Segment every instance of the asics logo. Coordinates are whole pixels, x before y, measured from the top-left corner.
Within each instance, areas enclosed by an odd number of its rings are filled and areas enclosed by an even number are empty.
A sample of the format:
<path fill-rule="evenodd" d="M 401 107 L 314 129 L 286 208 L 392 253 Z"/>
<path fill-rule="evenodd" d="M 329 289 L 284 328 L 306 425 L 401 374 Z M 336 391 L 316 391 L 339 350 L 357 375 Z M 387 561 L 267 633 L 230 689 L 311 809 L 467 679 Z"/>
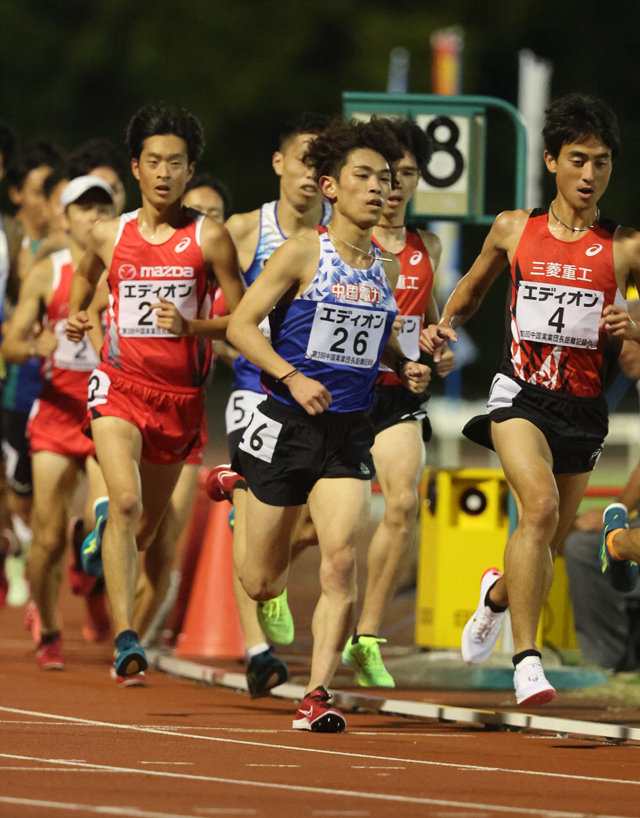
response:
<path fill-rule="evenodd" d="M 585 255 L 590 257 L 596 255 L 603 249 L 603 245 L 598 243 L 591 246 L 585 250 Z"/>
<path fill-rule="evenodd" d="M 421 251 L 415 251 L 412 255 L 409 260 L 409 264 L 413 266 L 415 266 L 421 262 L 423 255 Z"/>
<path fill-rule="evenodd" d="M 191 241 L 190 237 L 186 237 L 177 244 L 174 249 L 175 253 L 180 253 L 187 249 L 190 245 Z"/>
<path fill-rule="evenodd" d="M 310 708 L 308 710 L 300 709 L 299 711 L 303 716 L 307 717 L 311 717 L 313 714 L 313 710 L 314 709 Z"/>

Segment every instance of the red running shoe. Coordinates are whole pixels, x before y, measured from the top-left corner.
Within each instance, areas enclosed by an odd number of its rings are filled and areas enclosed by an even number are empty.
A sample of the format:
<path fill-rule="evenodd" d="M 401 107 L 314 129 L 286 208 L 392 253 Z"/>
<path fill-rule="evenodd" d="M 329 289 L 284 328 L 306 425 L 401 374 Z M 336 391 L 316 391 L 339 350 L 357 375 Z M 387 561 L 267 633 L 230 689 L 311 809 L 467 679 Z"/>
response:
<path fill-rule="evenodd" d="M 339 710 L 327 706 L 330 696 L 322 685 L 307 694 L 301 702 L 292 725 L 293 729 L 306 730 L 317 732 L 338 733 L 345 731 L 346 721 L 343 714 Z"/>
<path fill-rule="evenodd" d="M 111 678 L 116 680 L 119 687 L 125 688 L 128 687 L 146 687 L 146 682 L 145 671 L 140 671 L 132 676 L 119 676 L 117 673 L 113 664 L 110 671 Z"/>
<path fill-rule="evenodd" d="M 39 667 L 44 670 L 65 670 L 65 661 L 62 655 L 61 648 L 62 641 L 59 632 L 52 638 L 48 638 L 46 642 L 41 640 L 36 653 L 36 657 Z"/>
<path fill-rule="evenodd" d="M 232 470 L 229 464 L 223 464 L 211 469 L 206 479 L 206 490 L 208 495 L 213 501 L 218 502 L 224 500 L 232 501 L 232 496 L 234 488 L 239 482 L 246 485 L 243 478 L 239 474 Z"/>

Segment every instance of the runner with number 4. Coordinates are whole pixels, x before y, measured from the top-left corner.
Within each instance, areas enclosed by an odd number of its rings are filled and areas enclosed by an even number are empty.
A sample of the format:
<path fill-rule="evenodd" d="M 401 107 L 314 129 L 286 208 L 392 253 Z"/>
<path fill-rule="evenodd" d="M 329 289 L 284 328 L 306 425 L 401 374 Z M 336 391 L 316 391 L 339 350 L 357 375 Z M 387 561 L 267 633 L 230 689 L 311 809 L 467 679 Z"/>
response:
<path fill-rule="evenodd" d="M 539 617 L 553 577 L 553 558 L 572 523 L 607 432 L 607 407 L 603 391 L 623 338 L 640 342 L 640 331 L 623 307 L 613 304 L 617 294 L 640 281 L 640 233 L 601 217 L 598 202 L 606 190 L 619 146 L 619 132 L 615 115 L 603 101 L 572 94 L 554 101 L 547 110 L 543 132 L 545 165 L 556 181 L 556 194 L 548 209 L 504 211 L 496 218 L 477 259 L 450 296 L 438 324 L 428 326 L 421 336 L 422 349 L 436 356 L 444 341 L 456 341 L 456 329 L 475 313 L 490 286 L 509 263 L 511 273 L 504 362 L 491 387 L 486 414 L 472 419 L 464 428 L 464 435 L 496 451 L 518 508 L 518 524 L 506 545 L 503 574 L 494 568 L 484 573 L 477 610 L 462 632 L 462 656 L 469 662 L 483 661 L 494 649 L 508 605 L 514 640 L 514 684 L 517 703 L 522 706 L 548 703 L 557 693 L 545 677 L 536 640 Z"/>

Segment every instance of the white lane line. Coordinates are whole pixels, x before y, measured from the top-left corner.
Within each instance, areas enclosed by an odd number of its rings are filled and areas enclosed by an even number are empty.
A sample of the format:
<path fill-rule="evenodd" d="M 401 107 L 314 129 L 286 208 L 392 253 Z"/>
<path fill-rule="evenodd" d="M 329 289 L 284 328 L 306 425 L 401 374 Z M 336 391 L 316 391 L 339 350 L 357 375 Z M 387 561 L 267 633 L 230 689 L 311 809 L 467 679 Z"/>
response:
<path fill-rule="evenodd" d="M 393 762 L 410 765 L 481 772 L 507 773 L 517 775 L 600 783 L 623 784 L 631 786 L 640 786 L 640 780 L 610 778 L 598 776 L 583 776 L 547 771 L 541 771 L 467 764 L 349 752 L 270 743 L 259 744 L 260 749 L 268 749 L 290 751 L 296 754 L 304 753 L 317 754 L 364 760 L 369 759 L 381 762 Z M 209 742 L 245 746 L 256 748 L 255 742 L 251 741 L 194 734 L 187 734 L 156 728 L 99 721 L 51 714 L 50 718 L 78 724 L 140 733 L 146 733 L 192 739 Z M 50 715 L 39 711 L 29 711 L 0 705 L 0 711 L 36 716 L 46 718 Z M 0 753 L 0 757 L 11 758 L 22 758 L 15 755 Z"/>
<path fill-rule="evenodd" d="M 540 818 L 585 818 L 585 812 L 569 812 L 557 810 L 534 809 L 510 805 L 483 804 L 396 794 L 295 785 L 275 782 L 261 782 L 194 774 L 152 770 L 84 763 L 81 769 L 103 772 L 149 776 L 239 786 L 239 787 L 282 791 L 311 794 L 315 796 L 327 795 L 399 804 L 412 804 L 460 808 L 471 811 L 475 818 L 479 810 L 503 813 L 510 815 L 528 815 Z M 59 759 L 51 759 L 13 754 L 0 754 L 1 756 L 44 763 L 65 764 Z M 176 818 L 173 814 L 151 813 L 129 809 L 127 815 L 135 817 L 142 816 Z M 79 764 L 72 762 L 69 766 L 69 771 L 74 773 L 78 771 Z M 597 818 L 625 818 L 625 816 L 600 814 Z M 93 810 L 103 812 L 109 808 L 101 807 Z M 6 797 L 0 796 L 0 803 L 7 801 Z M 194 818 L 181 815 L 177 818 Z M 116 816 L 125 813 L 115 812 Z"/>
<path fill-rule="evenodd" d="M 15 806 L 34 807 L 91 813 L 103 815 L 124 816 L 128 818 L 194 818 L 193 814 L 159 812 L 143 810 L 128 806 L 122 807 L 102 805 L 98 806 L 87 804 L 68 802 L 48 801 L 39 799 L 14 798 L 6 796 L 0 796 L 0 803 L 11 804 Z"/>
<path fill-rule="evenodd" d="M 170 761 L 148 761 L 142 760 L 137 763 L 151 765 L 160 765 L 183 766 L 194 766 L 194 762 Z"/>

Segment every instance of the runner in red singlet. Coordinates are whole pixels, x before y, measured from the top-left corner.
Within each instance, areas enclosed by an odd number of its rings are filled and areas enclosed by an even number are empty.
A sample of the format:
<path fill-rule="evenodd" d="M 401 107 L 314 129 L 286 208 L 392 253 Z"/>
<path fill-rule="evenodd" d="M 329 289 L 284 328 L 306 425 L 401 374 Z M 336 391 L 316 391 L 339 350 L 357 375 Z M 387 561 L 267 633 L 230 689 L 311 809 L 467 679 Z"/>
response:
<path fill-rule="evenodd" d="M 628 284 L 640 281 L 640 233 L 600 217 L 598 202 L 607 187 L 620 140 L 616 117 L 604 102 L 574 94 L 555 100 L 547 110 L 544 131 L 546 168 L 555 176 L 556 194 L 548 210 L 506 211 L 497 216 L 475 263 L 453 291 L 437 325 L 431 325 L 421 334 L 421 347 L 436 357 L 444 340 L 456 341 L 455 329 L 475 313 L 488 289 L 508 263 L 511 275 L 505 361 L 491 388 L 487 414 L 471 420 L 464 429 L 466 436 L 496 450 L 518 509 L 518 524 L 506 544 L 503 573 L 491 568 L 482 577 L 478 608 L 463 630 L 462 657 L 471 662 L 482 662 L 494 649 L 508 605 L 514 642 L 514 685 L 517 704 L 525 706 L 549 702 L 556 692 L 545 676 L 536 640 L 539 617 L 553 576 L 553 557 L 570 527 L 607 433 L 607 407 L 602 391 L 622 338 L 640 341 L 640 331 L 623 307 L 614 305 L 617 289 L 625 295 Z"/>
<path fill-rule="evenodd" d="M 27 427 L 32 459 L 34 498 L 32 517 L 33 537 L 27 565 L 31 592 L 40 618 L 40 639 L 37 652 L 37 663 L 44 669 L 62 669 L 64 665 L 56 613 L 72 501 L 78 478 L 84 469 L 89 479 L 89 494 L 94 497 L 104 493 L 102 477 L 94 456 L 93 443 L 82 431 L 86 415 L 86 396 L 89 377 L 98 359 L 87 337 L 76 343 L 69 342 L 64 332 L 68 312 L 71 283 L 74 271 L 86 249 L 89 233 L 97 219 L 110 219 L 114 216 L 113 195 L 108 185 L 99 178 L 83 176 L 75 179 L 63 190 L 61 199 L 69 228 L 69 248 L 56 252 L 33 266 L 20 289 L 19 299 L 2 345 L 2 352 L 7 361 L 18 364 L 35 357 L 42 359 L 43 389 L 32 409 Z M 33 328 L 40 314 L 41 302 L 46 305 L 44 327 L 37 337 L 33 338 Z"/>
<path fill-rule="evenodd" d="M 104 266 L 109 269 L 110 302 L 102 361 L 90 379 L 88 407 L 97 456 L 107 484 L 109 505 L 101 557 L 116 630 L 115 673 L 121 677 L 133 676 L 146 668 L 147 661 L 131 623 L 138 570 L 138 551 L 147 548 L 153 541 L 187 455 L 198 442 L 204 404 L 204 385 L 211 359 L 210 339 L 223 338 L 229 318 L 208 318 L 209 294 L 215 280 L 221 285 L 230 312 L 240 300 L 242 287 L 235 248 L 226 228 L 182 206 L 182 196 L 204 145 L 200 121 L 184 110 L 160 104 L 143 106 L 130 121 L 127 132 L 132 171 L 140 186 L 142 205 L 138 211 L 95 226 L 90 236 L 89 249 L 73 280 L 67 335 L 72 340 L 80 340 L 90 323 L 85 311 Z"/>

